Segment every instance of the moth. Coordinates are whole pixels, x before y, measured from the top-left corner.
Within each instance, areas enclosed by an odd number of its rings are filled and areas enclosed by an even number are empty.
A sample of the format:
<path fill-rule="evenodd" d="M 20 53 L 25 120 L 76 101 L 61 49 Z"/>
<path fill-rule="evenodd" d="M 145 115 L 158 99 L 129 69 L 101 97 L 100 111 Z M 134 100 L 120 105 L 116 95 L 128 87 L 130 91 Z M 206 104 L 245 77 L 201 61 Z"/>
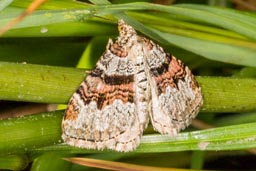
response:
<path fill-rule="evenodd" d="M 200 87 L 191 72 L 189 68 L 173 56 L 165 52 L 162 47 L 150 40 L 142 36 L 139 36 L 133 28 L 120 19 L 118 23 L 119 36 L 115 42 L 110 39 L 107 45 L 106 50 L 100 58 L 95 67 L 87 76 L 73 95 L 70 100 L 64 115 L 62 123 L 62 138 L 64 142 L 70 145 L 82 148 L 103 150 L 108 149 L 123 152 L 133 151 L 140 143 L 143 132 L 147 127 L 150 119 L 152 125 L 155 130 L 162 134 L 166 134 L 173 136 L 188 126 L 198 113 L 203 103 L 203 99 Z"/>

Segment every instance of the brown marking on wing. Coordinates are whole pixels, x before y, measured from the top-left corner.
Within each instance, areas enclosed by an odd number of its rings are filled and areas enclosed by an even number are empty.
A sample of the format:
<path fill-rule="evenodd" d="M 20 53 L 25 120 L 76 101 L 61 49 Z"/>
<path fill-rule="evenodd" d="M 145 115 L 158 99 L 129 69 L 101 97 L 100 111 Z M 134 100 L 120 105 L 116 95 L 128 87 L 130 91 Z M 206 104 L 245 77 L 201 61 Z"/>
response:
<path fill-rule="evenodd" d="M 64 119 L 67 120 L 65 119 L 70 120 L 74 120 L 76 119 L 79 112 L 78 104 L 76 100 L 77 99 L 72 98 L 68 105 L 68 106 L 65 112 Z"/>
<path fill-rule="evenodd" d="M 92 83 L 96 81 L 94 80 L 99 78 L 94 77 L 96 78 L 91 77 L 93 78 L 88 79 L 88 76 L 87 78 L 80 86 L 77 90 L 76 93 L 78 93 L 81 99 L 83 100 L 84 104 L 85 105 L 89 104 L 92 101 L 97 101 L 97 100 L 99 97 L 99 95 L 97 91 L 97 85 L 93 86 L 94 84 Z"/>
<path fill-rule="evenodd" d="M 105 84 L 112 85 L 118 85 L 127 84 L 133 82 L 134 82 L 134 75 L 113 75 L 107 76 L 109 75 L 104 75 L 104 78 L 103 79 Z"/>
<path fill-rule="evenodd" d="M 114 43 L 113 45 L 109 47 L 109 49 L 112 53 L 121 58 L 123 58 L 127 56 L 128 54 L 128 52 L 121 46 L 117 43 Z"/>
<path fill-rule="evenodd" d="M 99 110 L 107 106 L 108 105 L 112 104 L 115 99 L 121 99 L 123 103 L 132 102 L 133 102 L 133 98 L 134 94 L 133 85 L 135 83 L 131 82 L 117 85 L 112 85 L 104 83 L 102 79 L 97 77 L 92 77 L 88 76 L 86 80 L 82 83 L 77 91 L 80 97 L 83 101 L 85 105 L 88 105 L 91 101 L 95 101 Z"/>
<path fill-rule="evenodd" d="M 124 104 L 128 102 L 133 102 L 134 91 L 133 88 L 133 83 L 127 83 L 129 84 L 114 85 L 110 85 L 106 84 L 102 86 L 99 92 L 100 95 L 97 102 L 98 109 L 101 109 L 107 106 L 107 105 L 111 105 L 114 101 L 114 100 L 118 99 L 122 100 L 122 101 Z"/>
<path fill-rule="evenodd" d="M 149 51 L 153 49 L 154 45 L 152 41 L 146 38 L 142 37 L 140 37 L 139 41 L 143 42 L 143 43 L 147 49 Z"/>
<path fill-rule="evenodd" d="M 179 60 L 177 59 L 173 56 L 172 55 L 172 59 L 169 65 L 169 73 L 170 71 L 171 75 L 174 75 L 174 78 L 177 79 L 181 79 L 185 77 L 186 73 L 185 69 L 185 65 Z"/>
<path fill-rule="evenodd" d="M 169 86 L 173 88 L 178 88 L 177 84 L 179 80 L 183 80 L 186 74 L 185 67 L 185 65 L 179 60 L 172 56 L 169 56 L 170 60 L 167 60 L 166 63 L 161 64 L 158 68 L 155 68 L 150 71 L 152 72 L 158 88 L 158 93 L 160 94 L 163 92 L 165 92 L 166 88 Z"/>
<path fill-rule="evenodd" d="M 199 85 L 195 78 L 195 77 L 190 71 L 191 79 L 192 77 L 191 81 L 192 80 L 190 83 L 190 87 L 191 85 L 192 90 L 195 90 L 199 88 Z"/>

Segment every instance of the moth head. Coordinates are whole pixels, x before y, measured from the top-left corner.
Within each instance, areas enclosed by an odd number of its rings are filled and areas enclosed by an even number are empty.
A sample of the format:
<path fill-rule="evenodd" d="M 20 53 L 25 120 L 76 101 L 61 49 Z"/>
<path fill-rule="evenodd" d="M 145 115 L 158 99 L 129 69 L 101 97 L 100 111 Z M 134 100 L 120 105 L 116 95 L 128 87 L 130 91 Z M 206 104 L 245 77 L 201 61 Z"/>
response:
<path fill-rule="evenodd" d="M 125 23 L 124 20 L 122 20 L 122 19 L 118 21 L 118 29 L 119 33 L 118 42 L 122 44 L 130 44 L 128 43 L 130 39 L 130 42 L 134 41 L 136 38 L 136 34 L 137 36 L 135 29 L 134 31 L 133 27 Z"/>
<path fill-rule="evenodd" d="M 118 24 L 118 28 L 120 36 L 131 36 L 137 33 L 136 32 L 132 27 L 133 26 L 128 25 L 123 21 L 125 20 L 119 20 Z"/>

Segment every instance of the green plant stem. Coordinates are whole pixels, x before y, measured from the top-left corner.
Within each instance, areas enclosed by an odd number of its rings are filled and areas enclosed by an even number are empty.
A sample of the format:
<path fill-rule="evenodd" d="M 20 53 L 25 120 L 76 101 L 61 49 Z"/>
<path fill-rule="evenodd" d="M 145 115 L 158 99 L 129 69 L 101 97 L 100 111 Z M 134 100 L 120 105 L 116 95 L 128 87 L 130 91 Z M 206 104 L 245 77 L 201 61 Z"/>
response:
<path fill-rule="evenodd" d="M 72 166 L 72 163 L 68 162 L 62 159 L 65 158 L 70 157 L 74 157 L 74 155 L 72 154 L 66 154 L 55 152 L 46 152 L 41 155 L 34 160 L 30 171 L 52 171 L 57 170 L 66 171 L 70 171 Z"/>
<path fill-rule="evenodd" d="M 41 65 L 21 64 L 0 62 L 0 99 L 3 100 L 26 101 L 34 102 L 51 103 L 66 103 L 79 84 L 85 76 L 85 71 L 81 69 L 77 69 L 60 67 L 45 66 Z"/>
<path fill-rule="evenodd" d="M 85 70 L 71 68 L 48 66 L 27 64 L 23 64 L 0 62 L 0 100 L 6 100 L 23 101 L 47 103 L 66 104 L 84 78 L 86 74 Z M 204 99 L 204 104 L 201 111 L 206 112 L 247 112 L 256 110 L 256 81 L 255 79 L 220 77 L 197 77 L 199 84 L 202 88 Z"/>
<path fill-rule="evenodd" d="M 203 151 L 193 151 L 192 153 L 192 157 L 190 167 L 192 169 L 202 169 L 203 167 L 204 162 L 204 158 L 205 152 Z"/>
<path fill-rule="evenodd" d="M 40 154 L 42 152 L 51 152 L 55 151 L 69 153 L 79 153 L 83 154 L 90 153 L 98 153 L 103 151 L 90 150 L 72 147 L 61 143 L 61 122 L 63 114 L 63 111 L 54 111 L 56 112 L 38 114 L 19 118 L 15 118 L 3 120 L 0 120 L 0 128 L 1 132 L 0 137 L 0 153 L 3 154 L 31 152 Z M 233 150 L 255 148 L 256 146 L 256 134 L 255 136 L 256 123 L 242 124 L 238 125 L 221 127 L 212 129 L 198 131 L 179 133 L 176 137 L 171 137 L 167 135 L 152 134 L 143 136 L 141 144 L 135 152 L 143 153 L 154 152 L 168 152 L 175 151 L 198 150 Z"/>
<path fill-rule="evenodd" d="M 1 169 L 12 170 L 22 170 L 26 168 L 29 164 L 29 160 L 27 156 L 22 154 L 18 154 L 16 155 L 8 155 L 0 156 L 0 169 L 3 170 Z"/>
<path fill-rule="evenodd" d="M 56 112 L 33 115 L 24 117 L 8 119 L 4 120 L 0 120 L 0 128 L 1 132 L 0 137 L 0 154 L 17 153 L 24 153 L 40 147 L 56 144 L 61 142 L 61 136 L 60 138 L 61 130 L 61 122 L 63 111 L 56 111 Z"/>
<path fill-rule="evenodd" d="M 85 70 L 60 67 L 10 63 L 0 62 L 0 68 L 1 72 L 0 77 L 0 99 L 5 100 L 12 100 L 51 103 L 67 103 L 70 97 L 83 79 L 85 75 Z M 64 111 L 55 111 L 57 112 L 47 113 L 0 121 L 0 149 L 1 153 L 13 153 L 31 151 L 35 151 L 40 152 L 40 146 L 42 151 L 53 151 L 51 150 L 65 151 L 70 150 L 70 152 L 79 153 L 80 151 L 83 153 L 89 152 L 89 150 L 83 150 L 63 145 L 59 146 L 53 144 L 61 142 L 60 133 L 61 135 L 61 119 Z M 171 138 L 167 136 L 154 135 L 144 136 L 142 142 L 141 148 L 138 149 L 138 152 L 148 152 L 194 150 L 213 150 L 250 148 L 255 147 L 255 135 L 256 123 L 247 124 L 213 129 L 179 134 L 176 138 Z M 215 77 L 196 77 L 202 88 L 205 103 L 202 111 L 208 112 L 213 111 L 217 112 L 246 111 L 255 110 L 255 90 L 256 80 L 252 79 Z"/>

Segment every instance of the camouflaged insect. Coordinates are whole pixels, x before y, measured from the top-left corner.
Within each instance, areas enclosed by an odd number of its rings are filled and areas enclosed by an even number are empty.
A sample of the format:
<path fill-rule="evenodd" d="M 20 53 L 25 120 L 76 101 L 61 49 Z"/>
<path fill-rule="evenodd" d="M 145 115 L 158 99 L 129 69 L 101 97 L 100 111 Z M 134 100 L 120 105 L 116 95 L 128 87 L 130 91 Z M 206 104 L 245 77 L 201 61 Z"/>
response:
<path fill-rule="evenodd" d="M 78 147 L 92 149 L 110 149 L 125 152 L 132 151 L 139 145 L 141 137 L 150 120 L 155 130 L 163 134 L 174 136 L 181 130 L 187 127 L 196 116 L 203 103 L 203 100 L 200 88 L 189 68 L 173 56 L 165 52 L 162 47 L 147 38 L 137 35 L 136 31 L 122 20 L 118 22 L 119 36 L 115 42 L 109 41 L 106 50 L 97 63 L 95 68 L 88 75 L 74 94 L 71 99 L 66 110 L 62 123 L 62 138 L 67 144 Z"/>

